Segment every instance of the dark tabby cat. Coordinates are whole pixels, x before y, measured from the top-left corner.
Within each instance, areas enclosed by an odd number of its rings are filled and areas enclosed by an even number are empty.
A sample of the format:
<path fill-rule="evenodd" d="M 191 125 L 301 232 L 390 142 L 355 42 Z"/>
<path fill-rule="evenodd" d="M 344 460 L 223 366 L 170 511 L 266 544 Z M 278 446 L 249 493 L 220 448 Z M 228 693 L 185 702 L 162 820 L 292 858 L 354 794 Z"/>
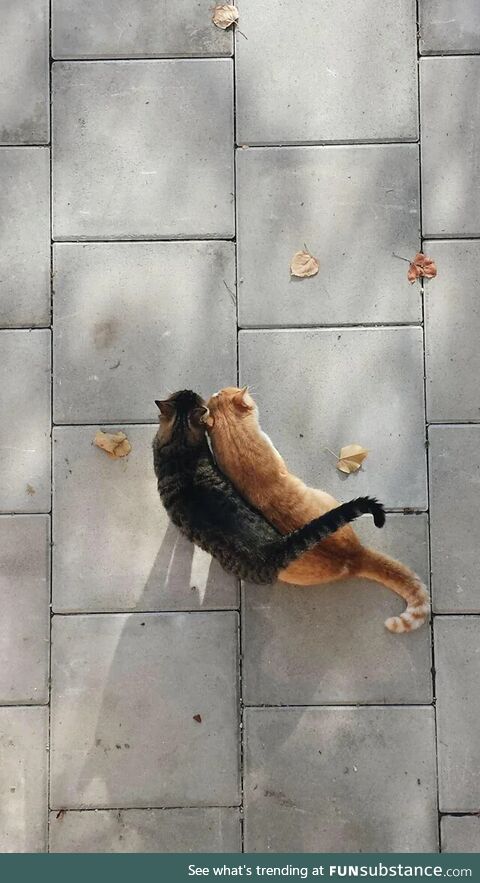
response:
<path fill-rule="evenodd" d="M 154 465 L 161 499 L 173 523 L 192 541 L 218 559 L 224 569 L 243 579 L 259 584 L 268 584 L 276 581 L 278 572 L 323 538 L 364 513 L 371 512 L 377 527 L 383 527 L 385 517 L 382 505 L 374 499 L 362 497 L 339 506 L 289 534 L 283 535 L 241 497 L 230 482 L 215 465 L 206 439 L 206 420 L 209 412 L 202 398 L 192 391 L 184 390 L 171 395 L 168 400 L 156 402 L 160 412 L 160 426 L 153 443 Z"/>

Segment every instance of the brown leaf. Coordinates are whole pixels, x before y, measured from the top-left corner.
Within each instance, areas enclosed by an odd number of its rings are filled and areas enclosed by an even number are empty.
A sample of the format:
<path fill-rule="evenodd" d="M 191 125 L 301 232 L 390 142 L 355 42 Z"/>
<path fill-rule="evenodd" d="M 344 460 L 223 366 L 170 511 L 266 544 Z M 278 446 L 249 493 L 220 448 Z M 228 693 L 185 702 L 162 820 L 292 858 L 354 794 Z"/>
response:
<path fill-rule="evenodd" d="M 202 721 L 201 715 L 200 714 L 195 714 L 193 717 L 193 721 L 194 719 L 197 723 L 201 723 Z"/>
<path fill-rule="evenodd" d="M 235 5 L 229 4 L 221 4 L 214 7 L 212 18 L 212 22 L 219 28 L 225 30 L 237 22 L 239 18 L 239 12 Z"/>
<path fill-rule="evenodd" d="M 368 455 L 368 450 L 357 444 L 353 444 L 342 447 L 340 451 L 339 457 L 336 465 L 338 470 L 348 474 L 358 471 L 360 468 L 362 463 Z"/>
<path fill-rule="evenodd" d="M 306 251 L 297 251 L 294 255 L 291 261 L 290 269 L 291 275 L 302 278 L 316 275 L 319 270 L 319 264 L 318 260 Z"/>
<path fill-rule="evenodd" d="M 98 430 L 95 435 L 93 444 L 105 451 L 110 458 L 121 458 L 127 456 L 132 449 L 125 433 L 119 432 L 114 434 L 108 433 Z"/>
<path fill-rule="evenodd" d="M 62 809 L 58 811 L 56 815 L 56 819 L 60 820 L 65 816 L 66 810 L 64 809 Z"/>
<path fill-rule="evenodd" d="M 434 261 L 422 253 L 417 253 L 416 255 L 410 264 L 407 276 L 408 280 L 412 285 L 416 280 L 418 278 L 434 278 L 437 274 L 437 269 Z"/>

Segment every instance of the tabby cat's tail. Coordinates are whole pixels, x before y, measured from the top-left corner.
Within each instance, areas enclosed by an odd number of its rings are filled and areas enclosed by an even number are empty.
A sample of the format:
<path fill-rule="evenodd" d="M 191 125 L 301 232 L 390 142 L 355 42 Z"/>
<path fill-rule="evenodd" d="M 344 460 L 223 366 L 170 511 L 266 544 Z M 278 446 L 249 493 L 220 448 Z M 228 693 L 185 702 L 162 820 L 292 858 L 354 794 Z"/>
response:
<path fill-rule="evenodd" d="M 316 518 L 307 524 L 282 538 L 281 545 L 278 552 L 277 564 L 278 570 L 286 568 L 289 564 L 314 546 L 320 541 L 363 514 L 369 513 L 373 515 L 375 525 L 382 528 L 386 520 L 383 506 L 375 499 L 367 497 L 359 497 L 335 508 Z"/>
<path fill-rule="evenodd" d="M 372 549 L 366 548 L 363 552 L 359 570 L 354 575 L 373 580 L 384 585 L 405 599 L 407 606 L 406 610 L 398 616 L 388 618 L 385 622 L 386 628 L 392 632 L 399 633 L 415 630 L 423 624 L 429 615 L 430 607 L 428 594 L 425 586 L 416 574 L 400 562 Z"/>

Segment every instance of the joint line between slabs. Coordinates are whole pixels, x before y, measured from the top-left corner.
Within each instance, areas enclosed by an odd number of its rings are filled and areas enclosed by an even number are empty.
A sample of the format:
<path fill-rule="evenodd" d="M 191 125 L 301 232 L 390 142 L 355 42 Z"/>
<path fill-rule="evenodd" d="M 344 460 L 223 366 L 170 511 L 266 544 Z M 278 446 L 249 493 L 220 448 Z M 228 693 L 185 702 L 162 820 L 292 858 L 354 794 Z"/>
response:
<path fill-rule="evenodd" d="M 111 806 L 63 807 L 55 807 L 49 811 L 52 813 L 63 812 L 67 813 L 100 812 L 120 812 L 135 811 L 146 812 L 154 810 L 165 811 L 191 810 L 226 809 L 240 810 L 240 804 L 219 805 L 217 804 L 204 804 L 196 805 L 184 804 L 186 805 L 166 806 L 159 805 L 139 806 Z"/>
<path fill-rule="evenodd" d="M 52 609 L 53 587 L 53 417 L 54 373 L 53 320 L 53 280 L 54 276 L 53 255 L 53 198 L 52 183 L 53 177 L 52 154 L 52 116 L 53 112 L 52 93 L 52 0 L 48 2 L 48 15 L 49 77 L 49 145 L 49 207 L 50 265 L 50 417 L 50 502 L 49 525 L 49 619 L 48 672 L 48 730 L 47 767 L 47 784 L 46 841 L 46 853 L 50 853 L 50 816 L 51 794 L 51 693 L 52 671 Z"/>
<path fill-rule="evenodd" d="M 437 699 L 436 682 L 434 634 L 434 618 L 432 596 L 433 589 L 431 549 L 432 545 L 430 517 L 427 521 L 428 539 L 428 559 L 429 587 L 431 603 L 431 677 L 433 696 L 434 719 L 435 759 L 437 830 L 438 848 L 441 852 L 441 838 L 439 788 L 438 735 L 438 725 L 436 703 Z M 421 250 L 423 250 L 423 191 L 422 158 L 422 127 L 421 108 L 422 94 L 420 78 L 420 62 L 422 57 L 420 51 L 420 6 L 421 0 L 416 0 L 415 6 L 416 12 L 417 87 L 417 104 L 419 144 L 418 153 L 419 212 Z M 425 461 L 427 502 L 428 509 L 430 510 L 430 482 L 428 432 L 428 408 L 427 397 L 428 393 L 427 376 L 426 341 L 425 306 L 425 286 L 423 284 L 421 301 L 422 307 L 423 374 L 424 406 Z"/>
<path fill-rule="evenodd" d="M 237 97 L 236 46 L 237 34 L 234 28 L 232 39 L 232 64 L 233 136 L 232 151 L 234 231 L 234 276 L 236 339 L 236 381 L 238 386 L 240 381 L 239 374 L 239 308 L 238 285 L 239 272 L 238 267 L 238 226 L 237 193 L 236 147 L 237 135 Z M 238 656 L 238 757 L 239 771 L 241 852 L 245 853 L 244 810 L 244 751 L 243 700 L 243 627 L 242 594 L 239 580 L 237 583 L 239 595 L 237 652 Z"/>

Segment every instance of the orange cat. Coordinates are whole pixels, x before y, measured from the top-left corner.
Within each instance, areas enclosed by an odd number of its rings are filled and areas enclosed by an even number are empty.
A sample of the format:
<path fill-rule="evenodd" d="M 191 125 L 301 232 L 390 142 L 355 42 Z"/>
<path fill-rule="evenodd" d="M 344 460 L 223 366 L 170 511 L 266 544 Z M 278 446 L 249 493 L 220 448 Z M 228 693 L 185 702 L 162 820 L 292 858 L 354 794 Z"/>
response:
<path fill-rule="evenodd" d="M 261 430 L 258 420 L 258 410 L 246 386 L 244 389 L 227 388 L 212 396 L 208 403 L 211 442 L 218 465 L 245 498 L 284 534 L 291 531 L 340 504 L 326 492 L 308 487 L 297 477 L 290 473 L 284 461 L 266 434 Z M 384 624 L 391 632 L 406 632 L 417 628 L 427 619 L 429 612 L 429 600 L 425 586 L 411 570 L 396 560 L 364 546 L 350 526 L 345 526 L 280 572 L 279 577 L 283 582 L 304 585 L 313 585 L 353 577 L 370 579 L 380 583 L 397 593 L 407 602 L 407 608 L 401 615 L 388 618 Z"/>

